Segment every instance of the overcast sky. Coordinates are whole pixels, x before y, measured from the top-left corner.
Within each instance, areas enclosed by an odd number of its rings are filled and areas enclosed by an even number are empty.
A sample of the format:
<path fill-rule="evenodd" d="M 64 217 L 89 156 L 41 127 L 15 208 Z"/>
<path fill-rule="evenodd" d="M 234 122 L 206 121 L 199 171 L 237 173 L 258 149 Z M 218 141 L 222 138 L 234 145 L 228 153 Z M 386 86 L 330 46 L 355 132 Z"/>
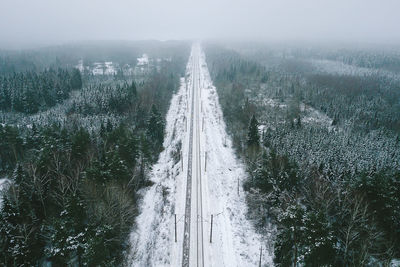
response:
<path fill-rule="evenodd" d="M 208 38 L 241 38 L 283 40 L 322 40 L 384 42 L 400 42 L 400 0 L 0 0 L 0 47 L 25 46 L 35 44 L 54 44 L 80 40 L 110 40 L 167 39 Z"/>

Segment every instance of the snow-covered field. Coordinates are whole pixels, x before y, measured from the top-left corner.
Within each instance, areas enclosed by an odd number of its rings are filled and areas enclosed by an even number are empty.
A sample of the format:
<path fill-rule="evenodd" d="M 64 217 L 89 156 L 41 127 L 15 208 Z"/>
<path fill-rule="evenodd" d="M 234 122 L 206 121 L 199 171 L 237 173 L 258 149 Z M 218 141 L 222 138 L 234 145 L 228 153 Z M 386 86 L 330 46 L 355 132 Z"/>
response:
<path fill-rule="evenodd" d="M 324 113 L 312 107 L 301 102 L 299 105 L 299 109 L 301 113 L 301 123 L 317 125 L 323 127 L 330 129 L 337 129 L 338 127 L 332 126 L 333 119 L 328 116 Z M 266 107 L 272 108 L 274 112 L 281 110 L 278 112 L 282 112 L 288 109 L 288 105 L 286 102 L 282 102 L 276 99 L 268 98 L 262 93 L 260 93 L 255 100 L 258 105 Z M 276 127 L 268 120 L 265 121 L 266 124 L 259 128 L 261 133 L 264 128 L 270 128 L 274 129 Z M 283 117 L 280 123 L 285 123 L 285 119 Z"/>
<path fill-rule="evenodd" d="M 240 186 L 246 175 L 243 165 L 235 156 L 230 139 L 226 132 L 221 109 L 216 90 L 212 83 L 205 60 L 205 56 L 199 46 L 194 45 L 187 67 L 186 80 L 182 79 L 180 90 L 173 96 L 167 118 L 166 137 L 164 143 L 165 150 L 161 154 L 159 160 L 153 167 L 151 178 L 155 185 L 143 190 L 143 200 L 140 206 L 141 212 L 137 219 L 137 228 L 131 235 L 132 250 L 129 256 L 129 265 L 134 266 L 178 266 L 182 265 L 183 234 L 186 190 L 186 181 L 189 140 L 189 118 L 189 105 L 192 96 L 190 90 L 193 83 L 193 76 L 192 63 L 194 50 L 198 49 L 199 70 L 195 77 L 200 77 L 201 97 L 201 118 L 204 118 L 204 130 L 200 135 L 200 153 L 203 165 L 206 154 L 207 169 L 202 168 L 203 200 L 203 222 L 205 235 L 204 248 L 205 266 L 259 266 L 260 247 L 263 241 L 246 218 L 247 207 L 245 201 L 245 195 Z M 262 263 L 266 266 L 272 266 L 272 256 L 270 251 L 264 249 Z M 210 215 L 214 214 L 213 227 L 213 242 L 209 243 L 210 223 Z M 177 243 L 175 239 L 175 213 L 177 220 Z M 179 157 L 181 145 L 183 165 Z"/>
<path fill-rule="evenodd" d="M 329 60 L 310 60 L 311 64 L 315 67 L 316 71 L 319 72 L 334 74 L 340 75 L 363 76 L 368 76 L 375 75 L 392 79 L 396 80 L 400 80 L 400 76 L 397 74 L 386 70 L 369 68 L 361 67 L 356 66 L 343 63 L 344 62 Z"/>

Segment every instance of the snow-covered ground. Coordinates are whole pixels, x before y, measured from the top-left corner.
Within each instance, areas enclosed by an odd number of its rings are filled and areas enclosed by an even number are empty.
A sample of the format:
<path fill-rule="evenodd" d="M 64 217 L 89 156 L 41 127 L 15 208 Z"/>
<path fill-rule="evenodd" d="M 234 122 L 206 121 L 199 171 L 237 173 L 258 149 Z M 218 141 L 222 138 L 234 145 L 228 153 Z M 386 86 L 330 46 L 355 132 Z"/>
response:
<path fill-rule="evenodd" d="M 189 146 L 189 126 L 193 80 L 193 76 L 198 77 L 201 91 L 198 95 L 200 104 L 199 122 L 201 126 L 201 131 L 199 135 L 200 143 L 201 170 L 203 205 L 203 216 L 202 221 L 204 229 L 204 266 L 259 266 L 260 246 L 263 242 L 260 236 L 256 234 L 252 225 L 246 218 L 247 207 L 245 201 L 245 193 L 241 190 L 241 185 L 246 176 L 243 165 L 235 156 L 230 139 L 226 132 L 221 109 L 216 90 L 212 83 L 205 60 L 205 56 L 199 45 L 193 45 L 192 54 L 188 62 L 186 80 L 182 79 L 179 91 L 173 96 L 167 116 L 166 137 L 164 143 L 165 150 L 160 154 L 159 160 L 153 167 L 151 178 L 154 185 L 142 191 L 143 197 L 140 209 L 140 214 L 137 219 L 137 228 L 131 235 L 132 250 L 129 256 L 129 265 L 134 266 L 182 266 L 183 237 L 186 191 L 187 165 Z M 272 266 L 272 256 L 270 251 L 265 252 L 265 247 L 262 260 L 264 266 Z M 214 217 L 213 224 L 213 243 L 209 242 L 211 213 Z M 197 73 L 193 73 L 192 64 L 194 59 L 201 68 L 196 68 Z M 175 239 L 175 213 L 177 220 L 177 243 Z M 182 146 L 182 160 L 178 157 Z M 206 157 L 207 168 L 204 167 Z"/>
<path fill-rule="evenodd" d="M 137 229 L 131 235 L 131 239 L 132 249 L 128 261 L 131 266 L 173 266 L 172 250 L 176 247 L 174 243 L 174 214 L 177 213 L 178 227 L 178 233 L 183 233 L 183 209 L 186 183 L 182 171 L 182 165 L 179 160 L 180 148 L 182 143 L 186 144 L 185 125 L 185 118 L 187 110 L 187 103 L 186 84 L 183 78 L 181 84 L 179 91 L 173 96 L 167 116 L 166 133 L 164 144 L 165 149 L 160 155 L 158 162 L 153 166 L 153 170 L 151 174 L 151 179 L 155 184 L 142 192 L 143 198 L 141 205 L 141 212 L 136 221 Z M 178 213 L 176 210 L 176 203 L 181 204 Z M 182 242 L 182 234 L 179 235 L 179 242 Z"/>
<path fill-rule="evenodd" d="M 137 64 L 134 70 L 134 73 L 137 75 L 143 75 L 149 72 L 151 68 L 150 67 L 150 61 L 152 61 L 147 54 L 143 54 L 141 57 L 137 58 Z M 157 63 L 156 66 L 159 67 L 159 64 L 158 64 L 161 60 L 160 61 L 156 60 Z"/>
<path fill-rule="evenodd" d="M 204 152 L 207 152 L 207 169 L 204 176 L 206 187 L 206 195 L 208 195 L 206 202 L 210 213 L 214 214 L 213 239 L 213 243 L 209 245 L 209 250 L 211 254 L 211 262 L 210 266 L 258 266 L 260 253 L 261 237 L 255 233 L 253 226 L 245 217 L 247 210 L 245 199 L 245 193 L 241 190 L 241 185 L 246 176 L 245 167 L 235 156 L 230 137 L 227 135 L 224 121 L 216 90 L 212 83 L 206 62 L 204 52 L 200 58 L 202 90 L 201 98 L 202 102 L 204 119 L 204 138 L 202 138 Z M 262 261 L 263 265 L 272 266 L 272 256 L 270 251 L 265 252 L 265 247 Z"/>
<path fill-rule="evenodd" d="M 311 64 L 315 67 L 318 72 L 328 73 L 340 75 L 363 76 L 368 76 L 375 75 L 392 79 L 396 80 L 400 80 L 400 75 L 386 70 L 370 68 L 360 67 L 343 63 L 344 62 L 329 60 L 310 60 Z"/>
<path fill-rule="evenodd" d="M 83 60 L 79 60 L 78 65 L 74 66 L 82 73 L 86 71 L 94 75 L 116 75 L 117 73 L 117 68 L 122 70 L 123 74 L 126 75 L 133 75 L 134 71 L 134 68 L 133 68 L 128 64 L 123 65 L 121 69 L 120 66 L 120 64 L 109 61 L 105 62 L 96 62 L 94 63 L 90 66 L 85 66 Z"/>
<path fill-rule="evenodd" d="M 149 58 L 147 54 L 143 54 L 142 57 L 137 58 L 137 66 L 147 66 L 149 63 Z"/>
<path fill-rule="evenodd" d="M 331 130 L 339 127 L 332 126 L 333 119 L 328 116 L 324 113 L 312 107 L 301 102 L 299 103 L 299 107 L 301 114 L 301 121 L 302 123 L 318 125 L 329 129 Z M 256 101 L 260 106 L 264 106 L 271 107 L 277 109 L 285 110 L 288 108 L 288 104 L 286 102 L 282 102 L 278 100 L 266 97 L 261 92 L 257 97 Z M 270 122 L 268 125 L 263 125 L 260 128 L 261 133 L 264 128 L 275 128 Z M 285 119 L 282 119 L 281 123 L 285 123 Z"/>
<path fill-rule="evenodd" d="M 332 125 L 333 119 L 328 116 L 324 113 L 320 111 L 319 111 L 312 107 L 304 104 L 305 103 L 301 103 L 300 106 L 300 110 L 303 114 L 301 119 L 302 123 L 312 123 L 327 127 L 328 128 L 333 129 Z"/>

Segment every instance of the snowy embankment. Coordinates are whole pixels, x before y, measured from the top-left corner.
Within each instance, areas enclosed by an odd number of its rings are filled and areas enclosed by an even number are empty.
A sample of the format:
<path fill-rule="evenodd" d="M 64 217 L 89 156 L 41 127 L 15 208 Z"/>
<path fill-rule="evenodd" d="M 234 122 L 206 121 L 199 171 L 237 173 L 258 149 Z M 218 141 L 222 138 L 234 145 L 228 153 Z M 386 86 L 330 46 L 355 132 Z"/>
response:
<path fill-rule="evenodd" d="M 174 247 L 174 214 L 177 213 L 175 205 L 176 202 L 181 202 L 182 210 L 177 216 L 181 219 L 183 215 L 184 197 L 184 189 L 186 185 L 182 173 L 182 165 L 180 161 L 180 148 L 185 141 L 185 117 L 187 110 L 186 82 L 181 78 L 181 85 L 179 91 L 173 96 L 167 116 L 166 121 L 166 134 L 164 142 L 164 150 L 160 155 L 158 162 L 153 166 L 150 178 L 154 185 L 141 191 L 143 198 L 140 207 L 140 214 L 136 221 L 137 229 L 132 233 L 130 238 L 132 247 L 129 257 L 129 265 L 134 266 L 164 266 L 173 265 L 171 262 L 171 251 Z M 182 233 L 183 229 L 183 219 L 178 228 L 178 232 Z"/>
<path fill-rule="evenodd" d="M 200 151 L 202 159 L 202 164 L 207 164 L 206 169 L 202 168 L 203 196 L 203 218 L 205 235 L 210 236 L 210 218 L 213 214 L 213 226 L 212 243 L 206 238 L 204 246 L 207 266 L 258 266 L 260 258 L 260 246 L 265 243 L 255 231 L 251 223 L 246 218 L 247 208 L 245 200 L 245 193 L 241 190 L 241 185 L 246 176 L 245 167 L 236 157 L 229 137 L 226 131 L 216 89 L 212 84 L 203 52 L 200 59 L 201 114 L 204 119 L 204 128 L 201 133 Z M 137 228 L 130 236 L 132 247 L 129 257 L 129 266 L 182 266 L 182 257 L 187 165 L 189 141 L 189 133 L 186 118 L 189 118 L 190 89 L 193 85 L 191 65 L 193 59 L 191 55 L 187 67 L 186 82 L 182 78 L 180 90 L 173 96 L 167 116 L 166 135 L 164 142 L 165 149 L 160 155 L 159 161 L 153 166 L 153 170 L 150 175 L 154 185 L 142 191 L 143 198 L 140 207 L 140 213 L 136 221 Z M 264 247 L 262 260 L 263 266 L 272 266 L 272 259 L 271 250 Z M 175 213 L 176 217 L 177 239 L 175 243 Z M 182 158 L 178 156 L 182 147 Z"/>
<path fill-rule="evenodd" d="M 204 129 L 205 137 L 202 141 L 202 146 L 207 155 L 207 168 L 204 177 L 209 197 L 207 200 L 208 209 L 210 213 L 214 214 L 213 237 L 213 242 L 210 249 L 213 266 L 258 266 L 259 262 L 261 245 L 265 244 L 259 235 L 255 233 L 253 225 L 246 219 L 247 207 L 245 200 L 245 192 L 243 192 L 241 186 L 246 176 L 245 167 L 237 158 L 234 153 L 231 140 L 227 134 L 222 112 L 219 102 L 216 90 L 212 83 L 206 62 L 204 53 L 200 58 L 201 74 L 202 97 L 201 95 L 204 118 Z M 262 266 L 272 266 L 272 256 L 271 249 L 263 247 Z"/>

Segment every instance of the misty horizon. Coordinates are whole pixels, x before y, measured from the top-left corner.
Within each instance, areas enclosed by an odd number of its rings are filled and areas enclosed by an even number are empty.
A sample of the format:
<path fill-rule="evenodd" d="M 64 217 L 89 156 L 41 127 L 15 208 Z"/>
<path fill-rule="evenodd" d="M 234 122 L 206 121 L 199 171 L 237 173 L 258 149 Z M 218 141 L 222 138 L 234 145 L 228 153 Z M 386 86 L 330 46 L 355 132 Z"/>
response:
<path fill-rule="evenodd" d="M 301 266 L 400 266 L 400 30 L 400 0 L 114 0 L 0 0 L 0 266 L 180 266 L 184 267 Z"/>
<path fill-rule="evenodd" d="M 18 49 L 87 41 L 120 40 L 181 40 L 204 39 L 223 39 L 271 41 L 330 42 L 394 44 L 400 44 L 400 32 L 397 28 L 400 23 L 400 18 L 397 13 L 400 8 L 399 1 L 363 1 L 359 0 L 322 2 L 314 0 L 298 2 L 289 0 L 281 1 L 239 0 L 233 1 L 223 0 L 218 2 L 209 0 L 199 2 L 195 1 L 172 0 L 167 2 L 154 0 L 144 2 L 123 0 L 110 2 L 104 0 L 83 2 L 77 0 L 57 2 L 46 0 L 28 2 L 23 0 L 11 1 L 6 0 L 0 3 L 0 7 L 3 13 L 0 19 L 0 49 Z"/>

